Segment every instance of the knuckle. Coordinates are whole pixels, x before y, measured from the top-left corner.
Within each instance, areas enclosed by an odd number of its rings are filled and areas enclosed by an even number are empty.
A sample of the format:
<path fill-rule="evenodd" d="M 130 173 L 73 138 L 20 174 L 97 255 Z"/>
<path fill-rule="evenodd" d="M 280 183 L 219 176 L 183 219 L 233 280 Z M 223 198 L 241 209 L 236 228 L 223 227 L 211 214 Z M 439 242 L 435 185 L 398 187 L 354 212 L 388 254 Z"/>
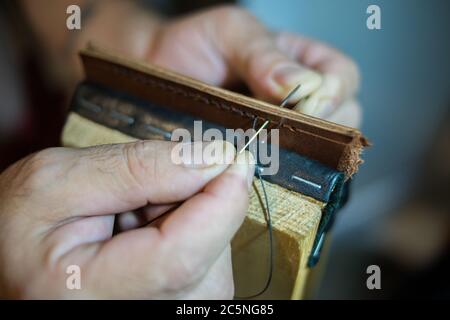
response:
<path fill-rule="evenodd" d="M 48 184 L 53 182 L 56 175 L 61 167 L 57 157 L 59 148 L 52 148 L 43 150 L 31 155 L 27 158 L 25 160 L 23 164 L 19 169 L 17 179 L 27 187 L 33 189 L 40 188 Z"/>
<path fill-rule="evenodd" d="M 155 177 L 158 172 L 158 164 L 157 157 L 153 155 L 157 153 L 156 147 L 152 142 L 144 141 L 139 141 L 131 144 L 125 144 L 122 150 L 123 155 L 123 159 L 128 177 L 136 184 L 140 187 L 144 186 L 149 177 Z"/>
<path fill-rule="evenodd" d="M 216 26 L 220 26 L 219 31 L 223 38 L 222 40 L 231 39 L 236 36 L 236 30 L 246 30 L 255 29 L 255 27 L 259 25 L 258 20 L 256 17 L 246 10 L 238 6 L 234 5 L 224 5 L 217 8 L 212 16 L 216 22 Z"/>
<path fill-rule="evenodd" d="M 263 39 L 250 44 L 243 52 L 246 54 L 245 59 L 247 65 L 246 68 L 249 74 L 255 82 L 256 81 L 269 77 L 280 64 L 286 62 L 286 58 L 282 53 L 275 49 L 271 46 L 270 39 Z"/>

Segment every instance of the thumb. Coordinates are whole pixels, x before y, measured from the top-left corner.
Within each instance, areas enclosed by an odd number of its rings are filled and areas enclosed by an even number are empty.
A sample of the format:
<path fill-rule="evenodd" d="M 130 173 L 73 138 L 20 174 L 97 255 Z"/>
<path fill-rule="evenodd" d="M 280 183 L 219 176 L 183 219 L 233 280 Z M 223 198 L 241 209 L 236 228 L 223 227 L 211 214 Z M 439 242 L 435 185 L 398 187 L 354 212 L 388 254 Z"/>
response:
<path fill-rule="evenodd" d="M 163 292 L 167 294 L 191 288 L 200 282 L 226 249 L 234 235 L 243 221 L 248 208 L 248 193 L 254 172 L 254 159 L 247 151 L 238 155 L 235 162 L 226 170 L 210 182 L 197 194 L 183 203 L 180 207 L 175 210 L 164 220 L 159 228 L 150 227 L 137 229 L 122 233 L 105 243 L 101 250 L 92 263 L 90 273 L 100 276 L 96 279 L 107 289 L 108 293 L 119 293 L 131 298 L 156 295 L 153 291 L 162 286 Z M 120 282 L 110 281 L 125 276 L 128 282 L 126 287 L 120 286 Z M 108 273 L 103 272 L 108 269 Z"/>
<path fill-rule="evenodd" d="M 58 181 L 52 198 L 59 199 L 58 206 L 62 206 L 60 199 L 64 199 L 63 207 L 58 209 L 56 218 L 60 220 L 72 217 L 107 215 L 136 209 L 149 204 L 162 204 L 178 202 L 190 197 L 202 189 L 206 183 L 224 171 L 233 160 L 235 153 L 234 146 L 227 142 L 217 141 L 206 143 L 198 142 L 186 145 L 194 150 L 207 151 L 216 158 L 202 156 L 196 159 L 196 163 L 180 159 L 185 162 L 174 161 L 173 149 L 180 144 L 174 142 L 152 141 L 140 141 L 132 143 L 100 146 L 77 150 L 67 150 L 74 159 L 66 168 L 64 174 L 66 178 Z"/>

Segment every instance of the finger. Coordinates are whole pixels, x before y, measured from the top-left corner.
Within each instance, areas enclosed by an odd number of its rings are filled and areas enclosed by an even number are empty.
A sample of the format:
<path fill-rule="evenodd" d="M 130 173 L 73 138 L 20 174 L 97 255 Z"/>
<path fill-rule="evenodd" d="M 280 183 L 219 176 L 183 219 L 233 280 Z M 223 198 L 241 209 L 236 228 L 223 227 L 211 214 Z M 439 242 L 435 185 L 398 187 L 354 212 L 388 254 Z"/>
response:
<path fill-rule="evenodd" d="M 222 300 L 234 298 L 234 289 L 232 265 L 231 254 L 231 247 L 229 244 L 224 251 L 214 263 L 208 271 L 206 275 L 202 278 L 196 287 L 187 294 L 188 295 L 182 298 L 188 300 L 195 299 L 217 299 Z"/>
<path fill-rule="evenodd" d="M 278 102 L 282 99 L 298 84 L 302 85 L 296 96 L 291 100 L 296 101 L 301 97 L 307 96 L 320 85 L 321 79 L 319 74 L 291 59 L 277 47 L 274 38 L 255 17 L 239 7 L 225 6 L 202 12 L 176 21 L 165 26 L 149 54 L 149 58 L 152 62 L 215 85 L 227 85 L 235 83 L 237 79 L 244 80 L 256 96 L 269 101 Z"/>
<path fill-rule="evenodd" d="M 179 292 L 181 288 L 190 287 L 201 280 L 226 248 L 245 217 L 248 203 L 248 191 L 251 179 L 253 175 L 254 165 L 249 165 L 248 160 L 244 163 L 243 158 L 249 159 L 249 154 L 246 152 L 239 155 L 236 162 L 220 175 L 210 182 L 202 191 L 185 202 L 167 217 L 159 228 L 142 228 L 122 233 L 105 243 L 102 249 L 92 264 L 92 274 L 96 274 L 101 270 L 109 270 L 108 276 L 113 277 L 125 274 L 129 274 L 129 288 L 137 287 L 140 291 L 136 294 L 148 293 L 154 288 L 164 286 L 168 291 L 173 290 Z M 107 283 L 113 292 L 117 288 L 114 283 Z M 109 267 L 113 263 L 114 268 Z"/>
<path fill-rule="evenodd" d="M 327 75 L 322 84 L 325 88 L 325 92 L 327 96 L 322 96 L 329 100 L 326 102 L 322 102 L 317 99 L 313 100 L 315 105 L 320 103 L 325 104 L 331 103 L 335 106 L 339 105 L 345 100 L 355 94 L 359 86 L 359 73 L 356 64 L 349 58 L 337 50 L 328 46 L 323 43 L 297 35 L 286 33 L 280 33 L 277 37 L 277 43 L 279 48 L 293 59 L 306 66 L 318 71 L 323 74 Z M 315 109 L 316 106 L 311 106 L 312 102 L 306 109 L 306 113 L 310 113 L 310 110 Z M 316 107 L 319 111 L 322 107 Z"/>
<path fill-rule="evenodd" d="M 338 107 L 336 111 L 332 113 L 327 117 L 325 117 L 326 120 L 344 125 L 355 128 L 359 128 L 361 124 L 362 120 L 362 113 L 360 104 L 354 99 L 350 99 L 345 101 L 342 105 Z"/>
<path fill-rule="evenodd" d="M 198 143 L 182 145 L 186 146 L 188 150 L 196 150 L 200 152 L 199 163 L 195 163 L 185 158 L 180 158 L 181 163 L 175 163 L 173 151 L 175 146 L 181 146 L 177 143 L 157 141 L 140 141 L 126 144 L 108 145 L 78 150 L 74 152 L 76 159 L 65 172 L 66 179 L 62 179 L 57 189 L 57 198 L 64 199 L 62 206 L 57 212 L 57 219 L 79 216 L 103 215 L 133 210 L 151 204 L 164 204 L 177 202 L 186 199 L 201 190 L 205 184 L 225 170 L 234 157 L 235 151 L 234 146 L 226 142 L 220 141 L 209 143 Z M 210 158 L 204 153 L 206 149 L 217 158 Z"/>
<path fill-rule="evenodd" d="M 224 7 L 205 13 L 205 21 L 203 25 L 205 29 L 203 33 L 205 43 L 210 43 L 214 51 L 218 51 L 222 61 L 226 63 L 227 68 L 234 74 L 245 82 L 256 96 L 269 101 L 278 102 L 284 98 L 296 85 L 301 84 L 301 88 L 291 100 L 295 101 L 306 96 L 319 87 L 321 80 L 321 76 L 309 68 L 302 66 L 279 49 L 272 34 L 253 16 L 243 9 L 236 7 Z"/>
<path fill-rule="evenodd" d="M 114 215 L 104 215 L 102 216 L 93 216 L 75 220 L 52 229 L 51 233 L 42 238 L 42 248 L 50 248 L 52 249 L 47 251 L 47 261 L 52 265 L 67 253 L 78 248 L 83 247 L 87 244 L 91 244 L 95 245 L 111 238 L 114 224 Z M 89 255 L 91 250 L 87 250 L 86 255 Z"/>
<path fill-rule="evenodd" d="M 342 95 L 341 90 L 341 83 L 340 79 L 336 76 L 331 74 L 327 74 L 323 76 L 323 80 L 320 88 L 313 93 L 308 97 L 298 102 L 292 110 L 298 111 L 303 113 L 321 118 L 325 118 L 335 111 L 341 103 L 341 99 Z"/>
<path fill-rule="evenodd" d="M 177 257 L 181 264 L 190 265 L 189 269 L 201 269 L 210 266 L 231 240 L 233 236 L 240 226 L 246 214 L 248 203 L 248 193 L 254 173 L 254 160 L 250 153 L 245 152 L 238 155 L 235 163 L 222 174 L 207 185 L 203 191 L 185 202 L 167 218 L 161 226 L 160 230 L 163 238 L 173 250 L 179 253 Z"/>
<path fill-rule="evenodd" d="M 219 28 L 218 45 L 232 68 L 242 77 L 256 95 L 271 100 L 281 101 L 296 85 L 301 84 L 300 89 L 292 100 L 299 99 L 309 95 L 319 87 L 321 82 L 321 76 L 310 68 L 303 66 L 289 56 L 278 47 L 274 38 L 257 19 L 245 11 L 238 9 L 225 13 L 222 22 L 227 28 Z"/>
<path fill-rule="evenodd" d="M 150 222 L 156 219 L 174 208 L 180 204 L 163 204 L 161 205 L 149 205 L 142 208 L 136 210 L 123 213 L 116 215 L 116 227 L 118 232 L 122 232 L 128 230 L 137 228 L 146 225 Z"/>

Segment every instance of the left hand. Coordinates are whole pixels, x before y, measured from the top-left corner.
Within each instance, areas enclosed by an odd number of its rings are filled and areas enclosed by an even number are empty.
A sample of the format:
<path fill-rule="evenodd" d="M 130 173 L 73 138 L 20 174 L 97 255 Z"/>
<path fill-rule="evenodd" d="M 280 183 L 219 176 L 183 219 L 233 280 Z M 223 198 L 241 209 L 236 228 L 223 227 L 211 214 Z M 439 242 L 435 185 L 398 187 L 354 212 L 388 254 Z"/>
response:
<path fill-rule="evenodd" d="M 317 41 L 296 35 L 285 33 L 272 34 L 254 17 L 242 8 L 231 6 L 224 6 L 211 9 L 162 24 L 159 30 L 153 37 L 149 51 L 145 58 L 154 63 L 217 86 L 232 86 L 242 80 L 258 98 L 276 103 L 282 100 L 293 87 L 300 83 L 302 85 L 294 100 L 298 102 L 294 109 L 304 113 L 354 127 L 360 126 L 360 107 L 354 98 L 359 82 L 359 76 L 356 64 L 350 59 L 337 50 Z"/>
<path fill-rule="evenodd" d="M 277 104 L 297 85 L 301 83 L 301 89 L 291 102 L 296 103 L 294 110 L 357 128 L 360 124 L 361 108 L 354 98 L 359 84 L 358 68 L 352 60 L 337 50 L 318 41 L 287 33 L 272 33 L 246 10 L 236 6 L 222 6 L 209 9 L 180 18 L 164 21 L 152 12 L 141 7 L 134 1 L 116 0 L 100 1 L 76 0 L 21 0 L 30 24 L 47 50 L 45 56 L 50 58 L 51 73 L 58 76 L 54 83 L 65 84 L 70 93 L 82 77 L 82 70 L 77 53 L 89 41 L 132 58 L 151 62 L 214 85 L 229 87 L 244 82 L 256 97 Z M 65 28 L 54 28 L 64 24 L 67 17 L 65 10 L 68 5 L 77 4 L 84 8 L 88 7 L 88 3 L 95 4 L 95 9 L 89 18 L 84 19 L 82 30 L 75 34 Z"/>

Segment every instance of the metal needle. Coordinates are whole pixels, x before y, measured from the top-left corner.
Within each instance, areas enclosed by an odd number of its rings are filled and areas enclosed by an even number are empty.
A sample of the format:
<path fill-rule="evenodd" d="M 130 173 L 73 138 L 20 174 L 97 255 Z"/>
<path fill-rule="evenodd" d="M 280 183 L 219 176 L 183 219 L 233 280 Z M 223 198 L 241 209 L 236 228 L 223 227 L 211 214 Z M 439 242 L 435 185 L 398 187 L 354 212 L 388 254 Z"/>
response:
<path fill-rule="evenodd" d="M 244 146 L 238 153 L 239 154 L 243 152 L 250 144 L 259 134 L 269 123 L 271 121 L 267 120 L 263 123 L 263 124 L 257 131 Z M 290 91 L 290 92 L 282 101 L 279 107 L 282 108 L 288 103 L 290 99 L 298 90 L 301 86 L 301 84 L 298 84 L 294 89 Z"/>

